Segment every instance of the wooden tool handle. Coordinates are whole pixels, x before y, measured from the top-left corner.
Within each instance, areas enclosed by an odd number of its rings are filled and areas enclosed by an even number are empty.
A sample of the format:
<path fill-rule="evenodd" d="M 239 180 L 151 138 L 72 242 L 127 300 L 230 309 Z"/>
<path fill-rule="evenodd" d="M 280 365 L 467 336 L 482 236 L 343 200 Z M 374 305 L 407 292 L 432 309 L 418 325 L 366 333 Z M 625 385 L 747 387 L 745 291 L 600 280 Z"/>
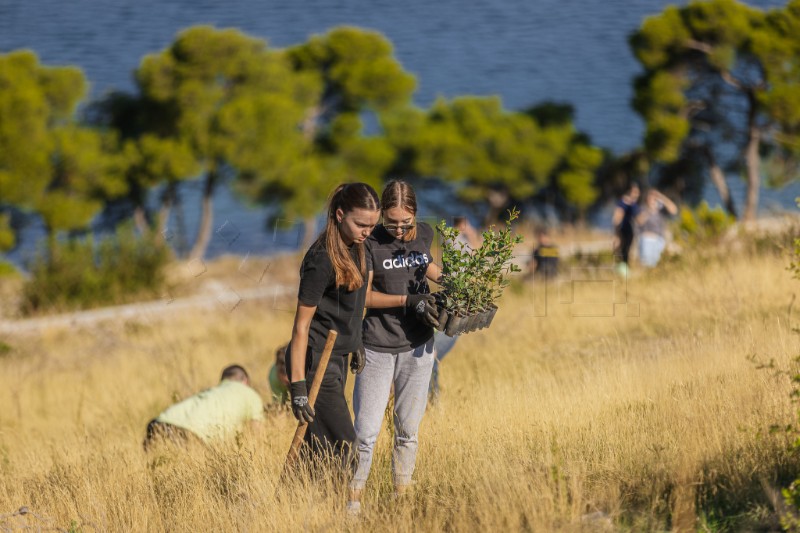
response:
<path fill-rule="evenodd" d="M 308 403 L 313 410 L 321 384 L 324 375 L 338 334 L 335 330 L 329 330 L 325 346 L 319 363 L 317 367 L 309 393 Z M 285 467 L 291 466 L 299 458 L 299 450 L 305 435 L 308 425 L 305 421 L 300 421 L 297 428 L 286 459 Z"/>

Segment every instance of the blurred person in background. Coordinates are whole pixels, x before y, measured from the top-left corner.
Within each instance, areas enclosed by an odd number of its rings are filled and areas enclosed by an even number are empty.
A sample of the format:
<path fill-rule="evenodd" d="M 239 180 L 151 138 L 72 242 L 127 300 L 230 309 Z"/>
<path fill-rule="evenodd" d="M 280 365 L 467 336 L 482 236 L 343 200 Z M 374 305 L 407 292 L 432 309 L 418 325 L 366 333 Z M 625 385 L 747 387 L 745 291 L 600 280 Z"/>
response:
<path fill-rule="evenodd" d="M 540 227 L 535 231 L 536 245 L 531 256 L 532 268 L 532 272 L 535 277 L 542 278 L 546 281 L 554 279 L 558 275 L 559 261 L 559 248 L 553 241 L 549 229 L 545 227 Z"/>
<path fill-rule="evenodd" d="M 631 182 L 621 197 L 617 202 L 612 215 L 612 226 L 614 227 L 615 237 L 614 255 L 616 260 L 618 261 L 616 267 L 618 272 L 623 275 L 627 274 L 630 264 L 630 250 L 634 240 L 635 234 L 635 221 L 641 209 L 637 203 L 640 195 L 640 189 L 637 183 Z"/>
<path fill-rule="evenodd" d="M 676 204 L 666 196 L 655 189 L 650 189 L 645 196 L 645 204 L 636 218 L 639 234 L 638 238 L 639 262 L 645 267 L 651 268 L 656 266 L 660 260 L 661 256 L 666 245 L 667 233 L 667 221 L 664 215 L 665 212 L 672 216 L 676 215 L 678 211 Z"/>
<path fill-rule="evenodd" d="M 206 444 L 234 435 L 242 430 L 249 424 L 258 423 L 264 420 L 264 406 L 258 393 L 250 387 L 250 379 L 245 369 L 239 365 L 230 365 L 223 370 L 220 382 L 217 386 L 205 390 L 169 407 L 148 423 L 144 445 L 145 451 L 149 450 L 159 440 L 167 440 L 177 443 L 186 444 L 198 440 Z"/>
<path fill-rule="evenodd" d="M 275 360 L 268 373 L 268 380 L 272 396 L 273 403 L 281 406 L 285 404 L 289 397 L 289 379 L 286 371 L 285 358 L 285 353 L 289 346 L 289 342 L 278 348 L 275 353 Z"/>

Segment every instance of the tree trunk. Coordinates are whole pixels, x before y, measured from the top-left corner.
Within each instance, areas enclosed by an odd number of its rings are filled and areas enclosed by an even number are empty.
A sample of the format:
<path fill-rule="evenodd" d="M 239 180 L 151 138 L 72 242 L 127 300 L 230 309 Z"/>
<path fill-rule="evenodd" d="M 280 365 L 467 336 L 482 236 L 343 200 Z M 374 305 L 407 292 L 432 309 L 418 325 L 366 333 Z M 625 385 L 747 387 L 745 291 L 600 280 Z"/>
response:
<path fill-rule="evenodd" d="M 302 124 L 302 131 L 305 140 L 312 144 L 317 134 L 320 118 L 323 112 L 323 108 L 320 104 L 310 108 L 306 114 Z M 304 227 L 304 231 L 301 250 L 307 250 L 313 243 L 317 236 L 316 223 L 316 217 L 312 216 L 303 220 Z"/>
<path fill-rule="evenodd" d="M 189 254 L 189 260 L 201 259 L 204 257 L 211 239 L 213 219 L 213 205 L 212 198 L 217 178 L 217 174 L 216 169 L 212 169 L 207 173 L 201 204 L 201 218 L 196 239 L 192 248 Z"/>
<path fill-rule="evenodd" d="M 133 214 L 133 218 L 135 226 L 141 235 L 146 235 L 152 229 L 149 224 L 146 209 L 146 195 L 139 183 L 137 181 L 133 181 L 131 185 L 130 197 L 134 203 L 135 206 Z"/>
<path fill-rule="evenodd" d="M 322 113 L 322 107 L 318 105 L 310 108 L 307 112 L 302 123 L 301 129 L 305 140 L 309 142 L 312 142 L 317 134 L 319 118 Z"/>
<path fill-rule="evenodd" d="M 142 235 L 146 235 L 150 229 L 147 219 L 144 207 L 141 205 L 137 205 L 134 210 L 133 217 L 135 225 L 137 229 Z"/>
<path fill-rule="evenodd" d="M 586 209 L 579 209 L 578 212 L 575 223 L 575 227 L 582 231 L 587 229 Z"/>
<path fill-rule="evenodd" d="M 487 199 L 489 206 L 487 213 L 484 219 L 484 226 L 488 227 L 493 224 L 496 223 L 502 210 L 508 203 L 510 196 L 507 190 L 493 190 L 491 189 L 487 191 Z"/>
<path fill-rule="evenodd" d="M 307 250 L 313 243 L 317 236 L 316 225 L 316 218 L 312 216 L 304 220 L 304 232 L 302 244 L 302 250 Z"/>
<path fill-rule="evenodd" d="M 156 229 L 157 233 L 155 237 L 158 244 L 163 244 L 167 241 L 166 234 L 171 208 L 175 200 L 176 195 L 174 182 L 170 182 L 163 194 L 161 200 L 161 204 L 158 215 Z"/>
<path fill-rule="evenodd" d="M 756 96 L 752 90 L 748 94 L 749 105 L 748 114 L 748 139 L 745 151 L 745 158 L 747 174 L 747 185 L 746 202 L 744 214 L 744 221 L 749 222 L 755 220 L 757 216 L 760 181 L 760 172 L 759 174 L 760 160 L 759 149 L 761 133 L 756 123 L 756 111 L 757 107 Z"/>
<path fill-rule="evenodd" d="M 712 184 L 716 187 L 726 211 L 735 218 L 738 218 L 734 200 L 731 195 L 723 172 L 716 160 L 710 147 L 706 147 L 705 151 L 708 159 L 709 167 L 709 174 Z"/>

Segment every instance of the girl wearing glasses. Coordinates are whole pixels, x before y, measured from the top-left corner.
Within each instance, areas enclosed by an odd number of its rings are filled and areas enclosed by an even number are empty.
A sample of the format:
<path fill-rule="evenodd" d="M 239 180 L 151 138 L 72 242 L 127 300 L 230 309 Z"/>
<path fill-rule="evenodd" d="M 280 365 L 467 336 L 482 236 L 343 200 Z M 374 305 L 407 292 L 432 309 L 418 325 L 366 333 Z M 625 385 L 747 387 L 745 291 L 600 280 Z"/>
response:
<path fill-rule="evenodd" d="M 415 465 L 417 448 L 417 433 L 427 402 L 427 396 L 435 354 L 432 328 L 437 324 L 433 297 L 428 286 L 428 280 L 439 280 L 442 270 L 432 262 L 431 246 L 434 233 L 430 225 L 416 221 L 417 205 L 413 188 L 404 181 L 394 180 L 387 184 L 381 199 L 383 223 L 378 225 L 365 243 L 366 257 L 369 272 L 366 300 L 367 311 L 363 324 L 364 361 L 354 361 L 357 374 L 353 397 L 358 465 L 350 485 L 349 513 L 355 514 L 360 511 L 360 499 L 370 471 L 374 449 L 392 387 L 394 391 L 394 438 L 392 466 L 395 494 L 402 495 L 410 484 Z"/>
<path fill-rule="evenodd" d="M 338 186 L 330 198 L 325 230 L 307 252 L 302 262 L 297 308 L 291 340 L 285 355 L 286 370 L 289 378 L 292 410 L 297 419 L 309 423 L 305 438 L 307 450 L 316 455 L 333 456 L 344 468 L 348 467 L 352 457 L 350 448 L 355 437 L 353 424 L 344 395 L 347 355 L 361 346 L 362 323 L 367 287 L 369 264 L 365 257 L 364 242 L 373 230 L 380 216 L 380 202 L 373 188 L 363 183 L 349 183 Z M 308 388 L 305 380 L 311 381 L 317 369 L 330 328 L 338 332 L 329 363 L 324 373 L 314 409 L 308 403 Z"/>

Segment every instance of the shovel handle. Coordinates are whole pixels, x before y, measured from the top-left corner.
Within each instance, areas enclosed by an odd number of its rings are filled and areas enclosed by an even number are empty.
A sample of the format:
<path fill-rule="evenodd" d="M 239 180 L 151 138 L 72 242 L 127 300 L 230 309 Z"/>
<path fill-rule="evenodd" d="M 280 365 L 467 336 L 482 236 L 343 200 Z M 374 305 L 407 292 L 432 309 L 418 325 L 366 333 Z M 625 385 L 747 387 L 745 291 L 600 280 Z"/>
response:
<path fill-rule="evenodd" d="M 312 409 L 314 408 L 315 402 L 338 334 L 335 330 L 329 330 L 327 338 L 320 361 L 314 376 L 308 400 Z M 299 450 L 308 427 L 308 422 L 300 421 L 295 432 L 285 463 L 285 467 L 289 467 L 293 465 L 299 457 Z"/>

